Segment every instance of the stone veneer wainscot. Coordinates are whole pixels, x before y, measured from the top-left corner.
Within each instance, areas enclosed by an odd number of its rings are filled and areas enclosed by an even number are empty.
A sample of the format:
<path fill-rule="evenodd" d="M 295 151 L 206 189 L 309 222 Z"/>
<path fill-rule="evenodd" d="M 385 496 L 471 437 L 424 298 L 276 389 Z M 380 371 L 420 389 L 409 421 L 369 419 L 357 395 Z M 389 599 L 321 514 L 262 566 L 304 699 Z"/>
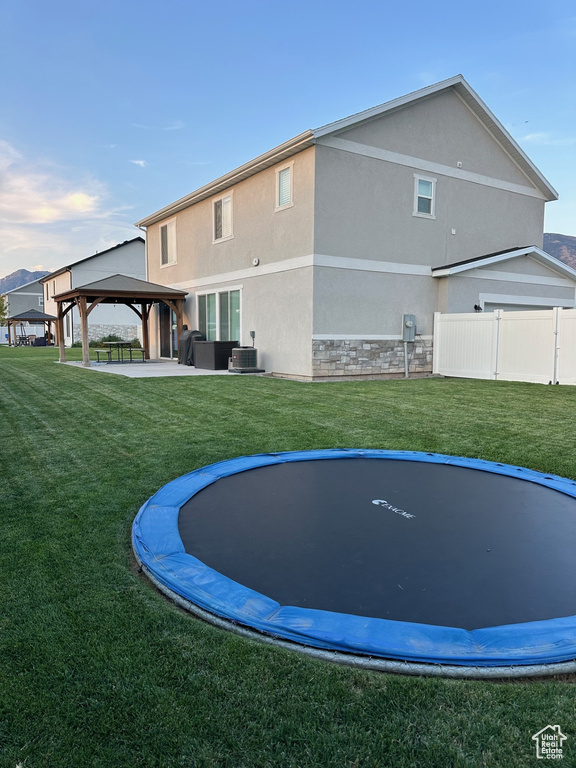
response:
<path fill-rule="evenodd" d="M 392 374 L 404 374 L 404 343 L 400 340 L 337 339 L 327 340 L 313 340 L 313 376 L 341 376 Z M 409 373 L 432 373 L 433 339 L 422 338 L 408 344 Z"/>

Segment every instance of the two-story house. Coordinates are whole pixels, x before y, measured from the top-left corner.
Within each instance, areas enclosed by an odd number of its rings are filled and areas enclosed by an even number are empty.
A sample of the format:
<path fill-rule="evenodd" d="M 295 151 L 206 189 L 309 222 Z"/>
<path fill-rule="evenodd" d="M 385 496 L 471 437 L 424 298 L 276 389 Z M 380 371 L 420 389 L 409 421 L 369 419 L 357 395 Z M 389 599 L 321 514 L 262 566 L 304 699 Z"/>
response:
<path fill-rule="evenodd" d="M 188 292 L 184 320 L 211 339 L 237 340 L 246 346 L 253 330 L 261 367 L 273 373 L 302 377 L 404 373 L 403 315 L 416 315 L 416 340 L 409 348 L 411 370 L 431 370 L 434 311 L 471 312 L 474 308 L 574 306 L 576 273 L 542 251 L 544 206 L 558 195 L 461 75 L 325 126 L 305 132 L 138 222 L 147 232 L 147 279 Z M 157 355 L 173 321 L 165 311 L 151 334 Z"/>
<path fill-rule="evenodd" d="M 70 290 L 118 274 L 142 280 L 146 280 L 145 245 L 143 237 L 137 237 L 79 260 L 52 272 L 41 279 L 44 292 L 44 307 L 46 312 L 52 315 L 57 315 L 58 309 L 53 297 Z M 96 307 L 90 315 L 89 330 L 89 338 L 96 340 L 111 334 L 117 335 L 127 340 L 135 338 L 139 332 L 140 324 L 137 315 L 129 308 L 121 304 L 105 304 Z M 77 306 L 64 317 L 64 334 L 66 346 L 71 346 L 74 341 L 80 341 L 80 321 Z"/>
<path fill-rule="evenodd" d="M 35 280 L 26 284 L 10 290 L 4 294 L 6 302 L 7 316 L 17 315 L 25 311 L 33 309 L 42 312 L 44 305 L 44 297 L 43 286 L 40 280 Z"/>

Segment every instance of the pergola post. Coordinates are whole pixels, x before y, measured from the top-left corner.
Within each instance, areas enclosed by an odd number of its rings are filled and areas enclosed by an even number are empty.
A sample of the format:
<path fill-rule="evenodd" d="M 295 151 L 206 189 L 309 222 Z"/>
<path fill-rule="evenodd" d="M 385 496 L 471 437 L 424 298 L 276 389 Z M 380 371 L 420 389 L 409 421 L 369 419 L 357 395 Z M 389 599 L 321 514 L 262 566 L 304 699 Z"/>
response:
<path fill-rule="evenodd" d="M 58 302 L 57 323 L 57 336 L 59 348 L 59 362 L 66 363 L 65 341 L 64 332 L 64 325 L 63 302 Z M 48 335 L 50 335 L 50 329 L 48 329 Z"/>
<path fill-rule="evenodd" d="M 82 355 L 82 365 L 86 367 L 90 367 L 89 337 L 88 330 L 88 319 L 87 300 L 85 296 L 78 296 L 77 303 L 80 315 L 81 327 Z"/>
<path fill-rule="evenodd" d="M 176 312 L 177 324 L 177 340 L 179 340 L 183 332 L 183 300 L 178 298 L 175 302 L 177 310 Z"/>
<path fill-rule="evenodd" d="M 144 351 L 144 355 L 145 359 L 150 360 L 149 328 L 149 305 L 142 303 L 141 306 L 142 330 L 142 344 Z"/>
<path fill-rule="evenodd" d="M 8 337 L 8 345 L 11 346 L 12 346 L 11 341 L 11 332 L 12 324 L 10 320 L 7 321 Z"/>

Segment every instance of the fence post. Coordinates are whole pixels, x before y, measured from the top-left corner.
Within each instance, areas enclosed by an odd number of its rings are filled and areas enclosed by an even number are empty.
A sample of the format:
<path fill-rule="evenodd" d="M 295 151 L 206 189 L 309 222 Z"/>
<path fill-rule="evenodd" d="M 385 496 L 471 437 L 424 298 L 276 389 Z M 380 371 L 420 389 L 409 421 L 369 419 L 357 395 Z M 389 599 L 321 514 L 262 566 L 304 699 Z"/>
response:
<path fill-rule="evenodd" d="M 494 320 L 495 326 L 494 330 L 495 336 L 494 367 L 494 380 L 498 380 L 499 366 L 499 353 L 500 331 L 500 327 L 501 315 L 503 310 L 499 309 L 494 311 Z"/>
<path fill-rule="evenodd" d="M 552 384 L 558 384 L 558 361 L 560 349 L 560 327 L 562 307 L 555 307 L 553 310 L 555 314 L 554 323 L 554 352 L 553 367 Z"/>
<path fill-rule="evenodd" d="M 441 341 L 440 342 L 441 333 L 440 329 L 441 321 L 441 312 L 434 312 L 433 339 L 433 374 L 438 374 L 438 364 Z"/>

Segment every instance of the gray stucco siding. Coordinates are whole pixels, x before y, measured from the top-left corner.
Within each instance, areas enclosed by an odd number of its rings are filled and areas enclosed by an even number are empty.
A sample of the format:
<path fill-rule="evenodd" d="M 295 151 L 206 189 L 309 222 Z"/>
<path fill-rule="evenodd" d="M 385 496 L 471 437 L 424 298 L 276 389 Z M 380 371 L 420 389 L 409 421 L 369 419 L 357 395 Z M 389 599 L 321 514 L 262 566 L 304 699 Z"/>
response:
<path fill-rule="evenodd" d="M 565 279 L 559 272 L 555 272 L 552 266 L 545 265 L 528 256 L 524 256 L 505 260 L 477 269 L 470 270 L 470 274 L 480 275 L 484 270 L 489 270 L 493 272 L 498 272 L 522 275 L 530 275 L 536 277 L 541 277 L 547 279 Z"/>
<path fill-rule="evenodd" d="M 138 240 L 133 242 L 129 242 L 106 253 L 101 253 L 96 256 L 71 267 L 71 287 L 74 288 L 100 280 L 115 274 L 122 274 L 142 280 L 146 279 L 145 252 L 145 244 Z"/>
<path fill-rule="evenodd" d="M 160 266 L 160 228 L 165 222 L 154 223 L 147 229 L 149 281 L 172 285 L 250 268 L 255 258 L 263 265 L 313 253 L 314 177 L 314 148 L 308 148 L 289 160 L 270 167 L 216 195 L 201 201 L 179 212 L 172 218 L 176 223 L 177 261 L 174 265 Z M 232 219 L 233 237 L 213 242 L 213 208 L 215 201 L 228 195 L 232 195 Z M 293 205 L 282 210 L 275 211 L 277 169 L 285 166 L 293 161 Z"/>
<path fill-rule="evenodd" d="M 433 314 L 436 309 L 438 285 L 434 278 L 414 275 L 403 275 L 316 267 L 314 281 L 314 335 L 335 335 L 368 336 L 373 335 L 402 336 L 402 314 L 416 314 L 417 324 L 425 336 L 433 333 Z"/>
<path fill-rule="evenodd" d="M 313 267 L 306 267 L 277 273 L 245 278 L 234 283 L 217 282 L 196 287 L 192 284 L 179 284 L 179 288 L 190 291 L 184 307 L 184 322 L 192 329 L 198 328 L 197 301 L 198 294 L 241 289 L 241 345 L 251 346 L 250 330 L 255 332 L 255 346 L 258 351 L 258 365 L 269 372 L 300 376 L 310 376 L 312 369 L 312 301 Z M 154 350 L 157 355 L 158 344 L 156 332 Z"/>
<path fill-rule="evenodd" d="M 468 276 L 465 273 L 438 279 L 442 286 L 439 290 L 439 311 L 449 313 L 470 312 L 474 311 L 474 305 L 482 301 L 482 297 L 488 295 L 502 298 L 496 298 L 489 303 L 506 304 L 504 297 L 513 297 L 510 303 L 523 305 L 522 298 L 528 297 L 534 300 L 544 299 L 543 306 L 554 306 L 557 300 L 559 306 L 574 306 L 575 288 L 570 286 L 564 287 L 513 281 L 485 280 Z M 538 307 L 526 301 L 527 306 Z"/>
<path fill-rule="evenodd" d="M 436 219 L 414 217 L 414 174 L 426 175 L 416 169 L 324 146 L 316 146 L 315 253 L 423 265 L 434 267 L 521 245 L 541 246 L 544 210 L 543 200 L 454 178 L 436 175 Z"/>
<path fill-rule="evenodd" d="M 8 316 L 14 316 L 32 309 L 39 311 L 44 311 L 43 289 L 43 285 L 37 281 L 33 283 L 14 290 L 6 294 L 6 298 L 8 307 Z"/>
<path fill-rule="evenodd" d="M 504 151 L 478 119 L 454 92 L 445 92 L 383 116 L 339 134 L 340 138 L 439 163 L 455 168 L 460 161 L 464 170 L 527 186 L 532 184 L 514 162 Z"/>

